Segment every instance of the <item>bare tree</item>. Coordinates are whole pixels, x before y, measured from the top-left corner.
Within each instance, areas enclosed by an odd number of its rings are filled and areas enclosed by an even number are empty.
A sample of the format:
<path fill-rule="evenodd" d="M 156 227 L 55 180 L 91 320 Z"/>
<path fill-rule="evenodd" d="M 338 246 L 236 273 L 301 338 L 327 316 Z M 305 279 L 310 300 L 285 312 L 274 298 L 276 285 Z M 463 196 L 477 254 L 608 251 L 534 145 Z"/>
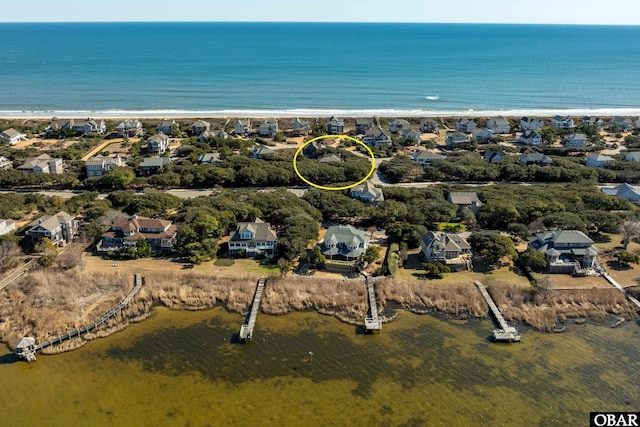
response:
<path fill-rule="evenodd" d="M 110 228 L 115 222 L 121 219 L 128 217 L 128 215 L 120 211 L 114 210 L 109 210 L 102 215 L 98 219 L 99 224 L 106 229 Z"/>
<path fill-rule="evenodd" d="M 0 241 L 0 272 L 13 267 L 17 262 L 17 257 L 22 255 L 22 251 L 18 245 L 12 242 L 8 241 Z"/>
<path fill-rule="evenodd" d="M 627 250 L 628 245 L 632 240 L 640 235 L 640 221 L 635 217 L 629 217 L 622 222 L 619 227 L 619 230 L 622 235 L 623 239 L 622 241 L 624 249 Z"/>
<path fill-rule="evenodd" d="M 82 254 L 83 250 L 81 245 L 70 245 L 65 248 L 56 260 L 58 264 L 61 268 L 67 269 L 71 269 L 81 264 L 82 258 Z"/>

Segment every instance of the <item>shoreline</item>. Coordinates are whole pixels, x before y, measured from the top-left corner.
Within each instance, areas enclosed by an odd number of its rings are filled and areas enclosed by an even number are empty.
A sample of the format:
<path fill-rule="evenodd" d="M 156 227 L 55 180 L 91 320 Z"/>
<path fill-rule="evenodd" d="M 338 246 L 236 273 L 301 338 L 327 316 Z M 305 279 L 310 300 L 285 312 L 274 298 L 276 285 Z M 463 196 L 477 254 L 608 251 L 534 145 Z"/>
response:
<path fill-rule="evenodd" d="M 154 307 L 163 306 L 170 310 L 202 311 L 221 306 L 227 311 L 243 315 L 249 309 L 255 288 L 255 277 L 236 278 L 196 275 L 180 276 L 164 273 L 147 273 L 143 287 L 126 308 L 102 327 L 82 336 L 43 350 L 41 354 L 55 354 L 79 348 L 88 341 L 109 336 L 126 328 L 129 324 L 143 321 L 153 315 Z M 640 318 L 640 314 L 618 290 L 610 289 L 553 292 L 547 295 L 531 295 L 529 290 L 505 283 L 499 283 L 489 289 L 508 321 L 536 330 L 551 333 L 560 331 L 565 326 L 587 322 L 607 326 L 616 326 L 627 320 Z M 114 274 L 108 279 L 102 278 L 109 294 L 103 295 L 99 304 L 94 301 L 86 307 L 80 303 L 87 298 L 78 294 L 77 301 L 70 301 L 65 294 L 53 295 L 49 307 L 38 307 L 37 299 L 43 295 L 36 289 L 27 294 L 20 291 L 21 285 L 14 287 L 5 305 L 0 307 L 0 317 L 5 319 L 0 325 L 1 339 L 11 350 L 22 336 L 32 336 L 39 342 L 92 322 L 112 300 L 120 298 L 123 292 L 122 275 Z M 356 326 L 363 326 L 368 307 L 365 287 L 359 282 L 293 277 L 282 279 L 271 279 L 265 290 L 261 307 L 261 315 L 281 315 L 296 311 L 312 311 L 335 317 L 342 322 Z M 377 302 L 382 311 L 384 324 L 393 321 L 400 309 L 419 315 L 451 316 L 455 319 L 490 318 L 486 303 L 473 284 L 442 285 L 426 283 L 411 283 L 385 277 L 376 283 Z M 82 284 L 84 279 L 80 273 L 69 277 L 70 282 Z M 25 274 L 29 286 L 38 286 L 37 281 Z M 242 322 L 238 321 L 238 331 Z"/>
<path fill-rule="evenodd" d="M 419 109 L 349 109 L 332 108 L 324 109 L 259 109 L 199 110 L 59 110 L 33 111 L 0 111 L 0 120 L 16 120 L 49 119 L 53 117 L 65 118 L 88 117 L 99 119 L 120 120 L 136 118 L 141 119 L 221 119 L 228 118 L 232 119 L 247 118 L 261 119 L 268 118 L 288 119 L 299 118 L 327 118 L 333 115 L 345 118 L 368 117 L 376 116 L 383 118 L 403 117 L 408 118 L 491 117 L 498 117 L 519 118 L 525 116 L 534 116 L 542 118 L 550 118 L 556 115 L 581 116 L 588 116 L 592 115 L 608 117 L 619 116 L 640 116 L 640 107 L 626 107 L 624 108 L 548 108 L 498 109 L 435 110 Z"/>

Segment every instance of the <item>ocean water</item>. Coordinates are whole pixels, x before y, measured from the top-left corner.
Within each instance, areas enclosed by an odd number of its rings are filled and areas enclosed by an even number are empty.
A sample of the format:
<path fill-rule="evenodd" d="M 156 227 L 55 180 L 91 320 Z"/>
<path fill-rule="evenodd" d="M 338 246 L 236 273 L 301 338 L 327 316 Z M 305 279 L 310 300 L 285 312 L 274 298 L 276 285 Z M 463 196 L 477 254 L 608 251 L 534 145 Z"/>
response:
<path fill-rule="evenodd" d="M 253 343 L 242 345 L 229 343 L 232 334 L 237 332 L 244 318 L 220 308 L 199 312 L 177 312 L 158 308 L 152 317 L 106 339 L 95 340 L 75 351 L 53 356 L 38 355 L 36 363 L 16 362 L 5 348 L 0 348 L 0 424 L 4 427 L 31 425 L 62 426 L 220 426 L 233 425 L 292 426 L 588 426 L 589 411 L 637 411 L 640 398 L 640 363 L 637 357 L 638 325 L 631 322 L 615 329 L 591 325 L 572 325 L 563 335 L 524 331 L 522 344 L 494 344 L 485 339 L 492 327 L 491 321 L 474 319 L 468 323 L 412 314 L 403 310 L 377 335 L 357 335 L 354 327 L 314 312 L 294 313 L 281 316 L 258 315 Z"/>
<path fill-rule="evenodd" d="M 640 26 L 589 26 L 428 24 L 261 23 L 46 23 L 38 24 L 0 24 L 0 55 L 4 60 L 0 80 L 0 115 L 94 114 L 103 116 L 168 114 L 192 116 L 239 115 L 305 115 L 348 114 L 411 115 L 552 113 L 556 111 L 634 114 L 640 113 Z"/>

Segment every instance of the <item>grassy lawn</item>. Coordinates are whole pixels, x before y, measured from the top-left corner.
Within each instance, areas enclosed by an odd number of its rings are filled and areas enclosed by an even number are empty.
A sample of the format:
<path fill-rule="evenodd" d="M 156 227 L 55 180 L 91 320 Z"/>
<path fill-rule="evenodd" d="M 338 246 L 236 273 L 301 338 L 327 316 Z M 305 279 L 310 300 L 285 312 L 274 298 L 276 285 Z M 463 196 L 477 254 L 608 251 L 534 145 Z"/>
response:
<path fill-rule="evenodd" d="M 233 265 L 234 265 L 235 261 L 233 259 L 227 258 L 219 258 L 214 261 L 214 265 L 216 266 L 223 267 L 229 267 Z"/>
<path fill-rule="evenodd" d="M 438 231 L 449 232 L 462 232 L 467 231 L 467 227 L 465 224 L 461 223 L 455 223 L 441 222 L 436 224 L 438 227 Z"/>

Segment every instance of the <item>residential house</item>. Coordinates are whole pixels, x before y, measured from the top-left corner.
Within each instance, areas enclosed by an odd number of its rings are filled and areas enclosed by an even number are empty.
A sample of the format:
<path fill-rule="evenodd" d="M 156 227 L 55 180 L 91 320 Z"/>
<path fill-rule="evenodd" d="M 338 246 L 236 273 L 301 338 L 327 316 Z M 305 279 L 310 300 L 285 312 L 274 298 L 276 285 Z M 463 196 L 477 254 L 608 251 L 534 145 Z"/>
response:
<path fill-rule="evenodd" d="M 60 211 L 54 215 L 45 215 L 37 219 L 29 224 L 25 233 L 27 240 L 31 246 L 35 246 L 37 243 L 41 242 L 43 238 L 48 238 L 54 245 L 61 246 L 72 241 L 77 233 L 78 227 L 78 221 L 73 217 L 64 211 Z"/>
<path fill-rule="evenodd" d="M 191 127 L 193 135 L 198 136 L 199 136 L 206 132 L 210 130 L 210 126 L 211 126 L 209 122 L 202 120 L 197 120 L 197 121 L 193 123 Z"/>
<path fill-rule="evenodd" d="M 635 126 L 631 118 L 619 117 L 614 117 L 610 122 L 609 128 L 613 131 L 618 132 L 628 132 L 634 129 Z"/>
<path fill-rule="evenodd" d="M 7 158 L 3 156 L 0 156 L 0 169 L 5 169 L 3 170 L 11 169 L 13 166 L 13 162 Z"/>
<path fill-rule="evenodd" d="M 174 119 L 168 120 L 165 119 L 160 121 L 157 126 L 156 130 L 158 134 L 170 135 L 175 137 L 179 135 L 174 135 L 174 129 L 177 133 L 179 130 L 179 125 Z"/>
<path fill-rule="evenodd" d="M 26 159 L 24 163 L 16 168 L 18 170 L 30 173 L 35 173 L 60 174 L 64 173 L 64 162 L 62 158 L 52 158 L 46 154 L 42 154 L 34 158 Z"/>
<path fill-rule="evenodd" d="M 640 162 L 640 152 L 627 152 L 625 159 L 630 162 Z"/>
<path fill-rule="evenodd" d="M 545 124 L 544 120 L 538 118 L 526 117 L 522 117 L 520 121 L 520 128 L 522 132 L 537 130 L 543 127 Z"/>
<path fill-rule="evenodd" d="M 119 138 L 130 137 L 136 137 L 140 135 L 143 131 L 143 127 L 142 123 L 138 120 L 126 120 L 119 123 L 116 127 L 116 133 Z"/>
<path fill-rule="evenodd" d="M 197 164 L 208 165 L 218 165 L 220 162 L 220 154 L 218 153 L 205 153 L 199 155 L 196 160 Z"/>
<path fill-rule="evenodd" d="M 586 157 L 586 167 L 596 167 L 601 168 L 606 166 L 610 162 L 615 161 L 615 159 L 609 156 L 598 153 L 593 154 Z"/>
<path fill-rule="evenodd" d="M 261 253 L 269 255 L 273 255 L 275 249 L 277 245 L 277 235 L 270 225 L 258 218 L 252 222 L 241 222 L 237 223 L 235 230 L 230 233 L 229 248 L 229 253 L 232 257 L 243 253 L 245 256 L 254 257 Z"/>
<path fill-rule="evenodd" d="M 540 134 L 537 130 L 527 130 L 520 134 L 518 138 L 518 142 L 530 146 L 540 146 L 543 142 L 542 136 Z"/>
<path fill-rule="evenodd" d="M 435 134 L 439 133 L 439 123 L 435 120 L 431 118 L 429 118 L 421 120 L 420 125 L 420 130 L 424 133 L 435 133 Z"/>
<path fill-rule="evenodd" d="M 208 140 L 208 139 L 215 138 L 227 139 L 229 134 L 225 131 L 221 129 L 217 130 L 207 130 L 200 134 L 199 139 L 200 142 L 204 142 Z"/>
<path fill-rule="evenodd" d="M 170 159 L 167 157 L 145 157 L 139 166 L 142 175 L 149 175 L 157 173 L 163 171 L 166 166 L 170 164 Z"/>
<path fill-rule="evenodd" d="M 366 181 L 365 183 L 361 184 L 350 189 L 350 194 L 352 198 L 358 199 L 364 202 L 371 203 L 377 203 L 383 201 L 384 197 L 382 189 L 375 187 L 371 181 Z"/>
<path fill-rule="evenodd" d="M 606 187 L 602 188 L 602 192 L 606 194 L 614 196 L 636 203 L 640 202 L 640 190 L 626 183 L 624 183 L 614 187 Z"/>
<path fill-rule="evenodd" d="M 99 155 L 87 161 L 86 161 L 85 165 L 88 178 L 95 177 L 99 177 L 104 175 L 108 172 L 112 170 L 116 167 L 122 166 L 122 158 L 118 155 L 114 157 L 108 156 L 103 156 Z"/>
<path fill-rule="evenodd" d="M 370 130 L 372 130 L 374 126 L 374 122 L 373 119 L 369 118 L 356 118 L 355 121 L 355 130 L 356 134 L 363 134 Z"/>
<path fill-rule="evenodd" d="M 332 135 L 344 133 L 344 121 L 343 119 L 339 119 L 334 116 L 331 116 L 327 125 L 327 133 Z"/>
<path fill-rule="evenodd" d="M 16 230 L 16 221 L 9 219 L 0 219 L 0 235 L 4 235 Z"/>
<path fill-rule="evenodd" d="M 593 116 L 585 116 L 581 118 L 582 123 L 587 126 L 594 127 L 598 130 L 602 130 L 604 123 L 603 119 Z"/>
<path fill-rule="evenodd" d="M 389 122 L 388 127 L 389 125 L 389 131 L 392 133 L 399 133 L 404 130 L 409 130 L 410 128 L 410 124 L 407 120 L 403 119 L 394 119 Z"/>
<path fill-rule="evenodd" d="M 502 150 L 486 150 L 483 156 L 484 160 L 490 163 L 497 163 L 502 161 L 506 155 L 506 153 Z"/>
<path fill-rule="evenodd" d="M 349 225 L 336 225 L 328 228 L 323 241 L 320 246 L 322 254 L 329 260 L 355 261 L 366 252 L 370 238 L 366 235 L 364 231 L 356 229 Z"/>
<path fill-rule="evenodd" d="M 259 159 L 263 159 L 267 157 L 272 156 L 275 154 L 275 150 L 272 149 L 263 144 L 255 144 L 252 148 L 251 153 L 250 151 L 249 156 L 252 158 Z"/>
<path fill-rule="evenodd" d="M 526 152 L 519 155 L 519 163 L 527 165 L 532 165 L 547 166 L 552 164 L 553 160 L 549 157 L 541 153 L 537 152 Z"/>
<path fill-rule="evenodd" d="M 273 138 L 278 131 L 278 124 L 277 120 L 273 119 L 264 120 L 260 123 L 259 128 L 259 135 L 262 137 L 268 137 Z"/>
<path fill-rule="evenodd" d="M 169 138 L 165 133 L 160 133 L 147 138 L 147 152 L 154 154 L 161 154 L 167 151 L 169 147 Z"/>
<path fill-rule="evenodd" d="M 476 128 L 477 125 L 476 125 L 475 121 L 464 118 L 457 118 L 455 124 L 456 131 L 460 132 L 469 133 L 473 132 Z"/>
<path fill-rule="evenodd" d="M 551 273 L 572 273 L 578 270 L 595 268 L 598 264 L 598 250 L 593 246 L 593 242 L 590 238 L 580 231 L 576 230 L 558 230 L 537 234 L 536 236 L 529 239 L 529 250 L 536 250 L 544 254 L 547 264 L 547 270 Z"/>
<path fill-rule="evenodd" d="M 343 161 L 340 157 L 334 154 L 328 154 L 319 158 L 318 161 L 320 163 L 342 163 Z"/>
<path fill-rule="evenodd" d="M 426 150 L 422 151 L 414 150 L 412 158 L 412 161 L 425 165 L 430 166 L 433 161 L 440 160 L 445 160 L 447 156 L 441 155 L 443 154 L 436 153 L 430 150 Z"/>
<path fill-rule="evenodd" d="M 574 133 L 565 137 L 564 141 L 564 145 L 568 147 L 583 147 L 587 146 L 588 142 L 588 138 L 585 134 L 581 133 Z"/>
<path fill-rule="evenodd" d="M 121 219 L 115 222 L 106 233 L 102 234 L 101 241 L 98 248 L 99 251 L 113 251 L 125 248 L 135 248 L 140 237 L 150 244 L 153 253 L 163 252 L 172 250 L 177 241 L 177 226 L 168 220 L 151 218 L 134 215 L 130 217 Z"/>
<path fill-rule="evenodd" d="M 319 156 L 320 152 L 324 147 L 322 143 L 318 141 L 314 141 L 312 142 L 307 144 L 303 147 L 302 152 L 303 156 L 310 158 L 315 158 Z"/>
<path fill-rule="evenodd" d="M 368 131 L 362 136 L 361 141 L 367 145 L 372 146 L 379 146 L 391 144 L 392 140 L 386 132 L 380 128 L 375 128 Z"/>
<path fill-rule="evenodd" d="M 509 120 L 503 117 L 494 118 L 488 119 L 486 127 L 491 130 L 497 134 L 508 134 L 511 132 L 511 128 Z"/>
<path fill-rule="evenodd" d="M 480 128 L 473 131 L 472 136 L 479 143 L 486 143 L 494 139 L 495 137 L 496 132 L 490 129 L 486 128 Z"/>
<path fill-rule="evenodd" d="M 470 137 L 466 134 L 461 132 L 455 131 L 457 132 L 452 132 L 448 133 L 445 140 L 447 149 L 467 148 L 471 141 Z"/>
<path fill-rule="evenodd" d="M 294 118 L 291 123 L 291 136 L 294 137 L 301 136 L 305 136 L 309 134 L 310 130 L 310 124 L 308 120 L 302 120 L 298 118 Z"/>
<path fill-rule="evenodd" d="M 419 131 L 412 129 L 408 129 L 406 130 L 402 130 L 400 133 L 403 139 L 413 142 L 415 144 L 420 144 L 421 140 L 421 134 Z"/>
<path fill-rule="evenodd" d="M 61 130 L 70 130 L 79 135 L 82 135 L 90 133 L 95 133 L 102 134 L 106 132 L 106 125 L 104 121 L 105 120 L 88 118 L 84 119 L 59 119 L 54 117 L 50 123 L 49 127 L 47 128 L 47 132 L 53 132 Z"/>
<path fill-rule="evenodd" d="M 551 119 L 551 123 L 552 127 L 560 129 L 571 129 L 575 128 L 574 120 L 571 117 L 567 116 L 562 116 L 556 115 Z"/>
<path fill-rule="evenodd" d="M 28 140 L 26 134 L 19 132 L 12 128 L 10 128 L 0 132 L 0 141 L 10 145 L 14 145 L 19 142 Z"/>
<path fill-rule="evenodd" d="M 426 262 L 431 263 L 439 262 L 445 264 L 453 271 L 465 270 L 471 268 L 471 248 L 468 242 L 459 234 L 428 231 L 422 238 L 422 254 Z"/>
<path fill-rule="evenodd" d="M 448 201 L 453 204 L 457 205 L 459 213 L 462 209 L 467 208 L 471 210 L 474 214 L 478 213 L 479 209 L 482 204 L 478 197 L 477 193 L 473 192 L 450 192 L 448 196 Z"/>
<path fill-rule="evenodd" d="M 234 124 L 233 128 L 234 130 L 234 134 L 237 136 L 248 136 L 251 132 L 252 131 L 250 119 L 246 119 L 244 120 L 237 120 Z"/>

